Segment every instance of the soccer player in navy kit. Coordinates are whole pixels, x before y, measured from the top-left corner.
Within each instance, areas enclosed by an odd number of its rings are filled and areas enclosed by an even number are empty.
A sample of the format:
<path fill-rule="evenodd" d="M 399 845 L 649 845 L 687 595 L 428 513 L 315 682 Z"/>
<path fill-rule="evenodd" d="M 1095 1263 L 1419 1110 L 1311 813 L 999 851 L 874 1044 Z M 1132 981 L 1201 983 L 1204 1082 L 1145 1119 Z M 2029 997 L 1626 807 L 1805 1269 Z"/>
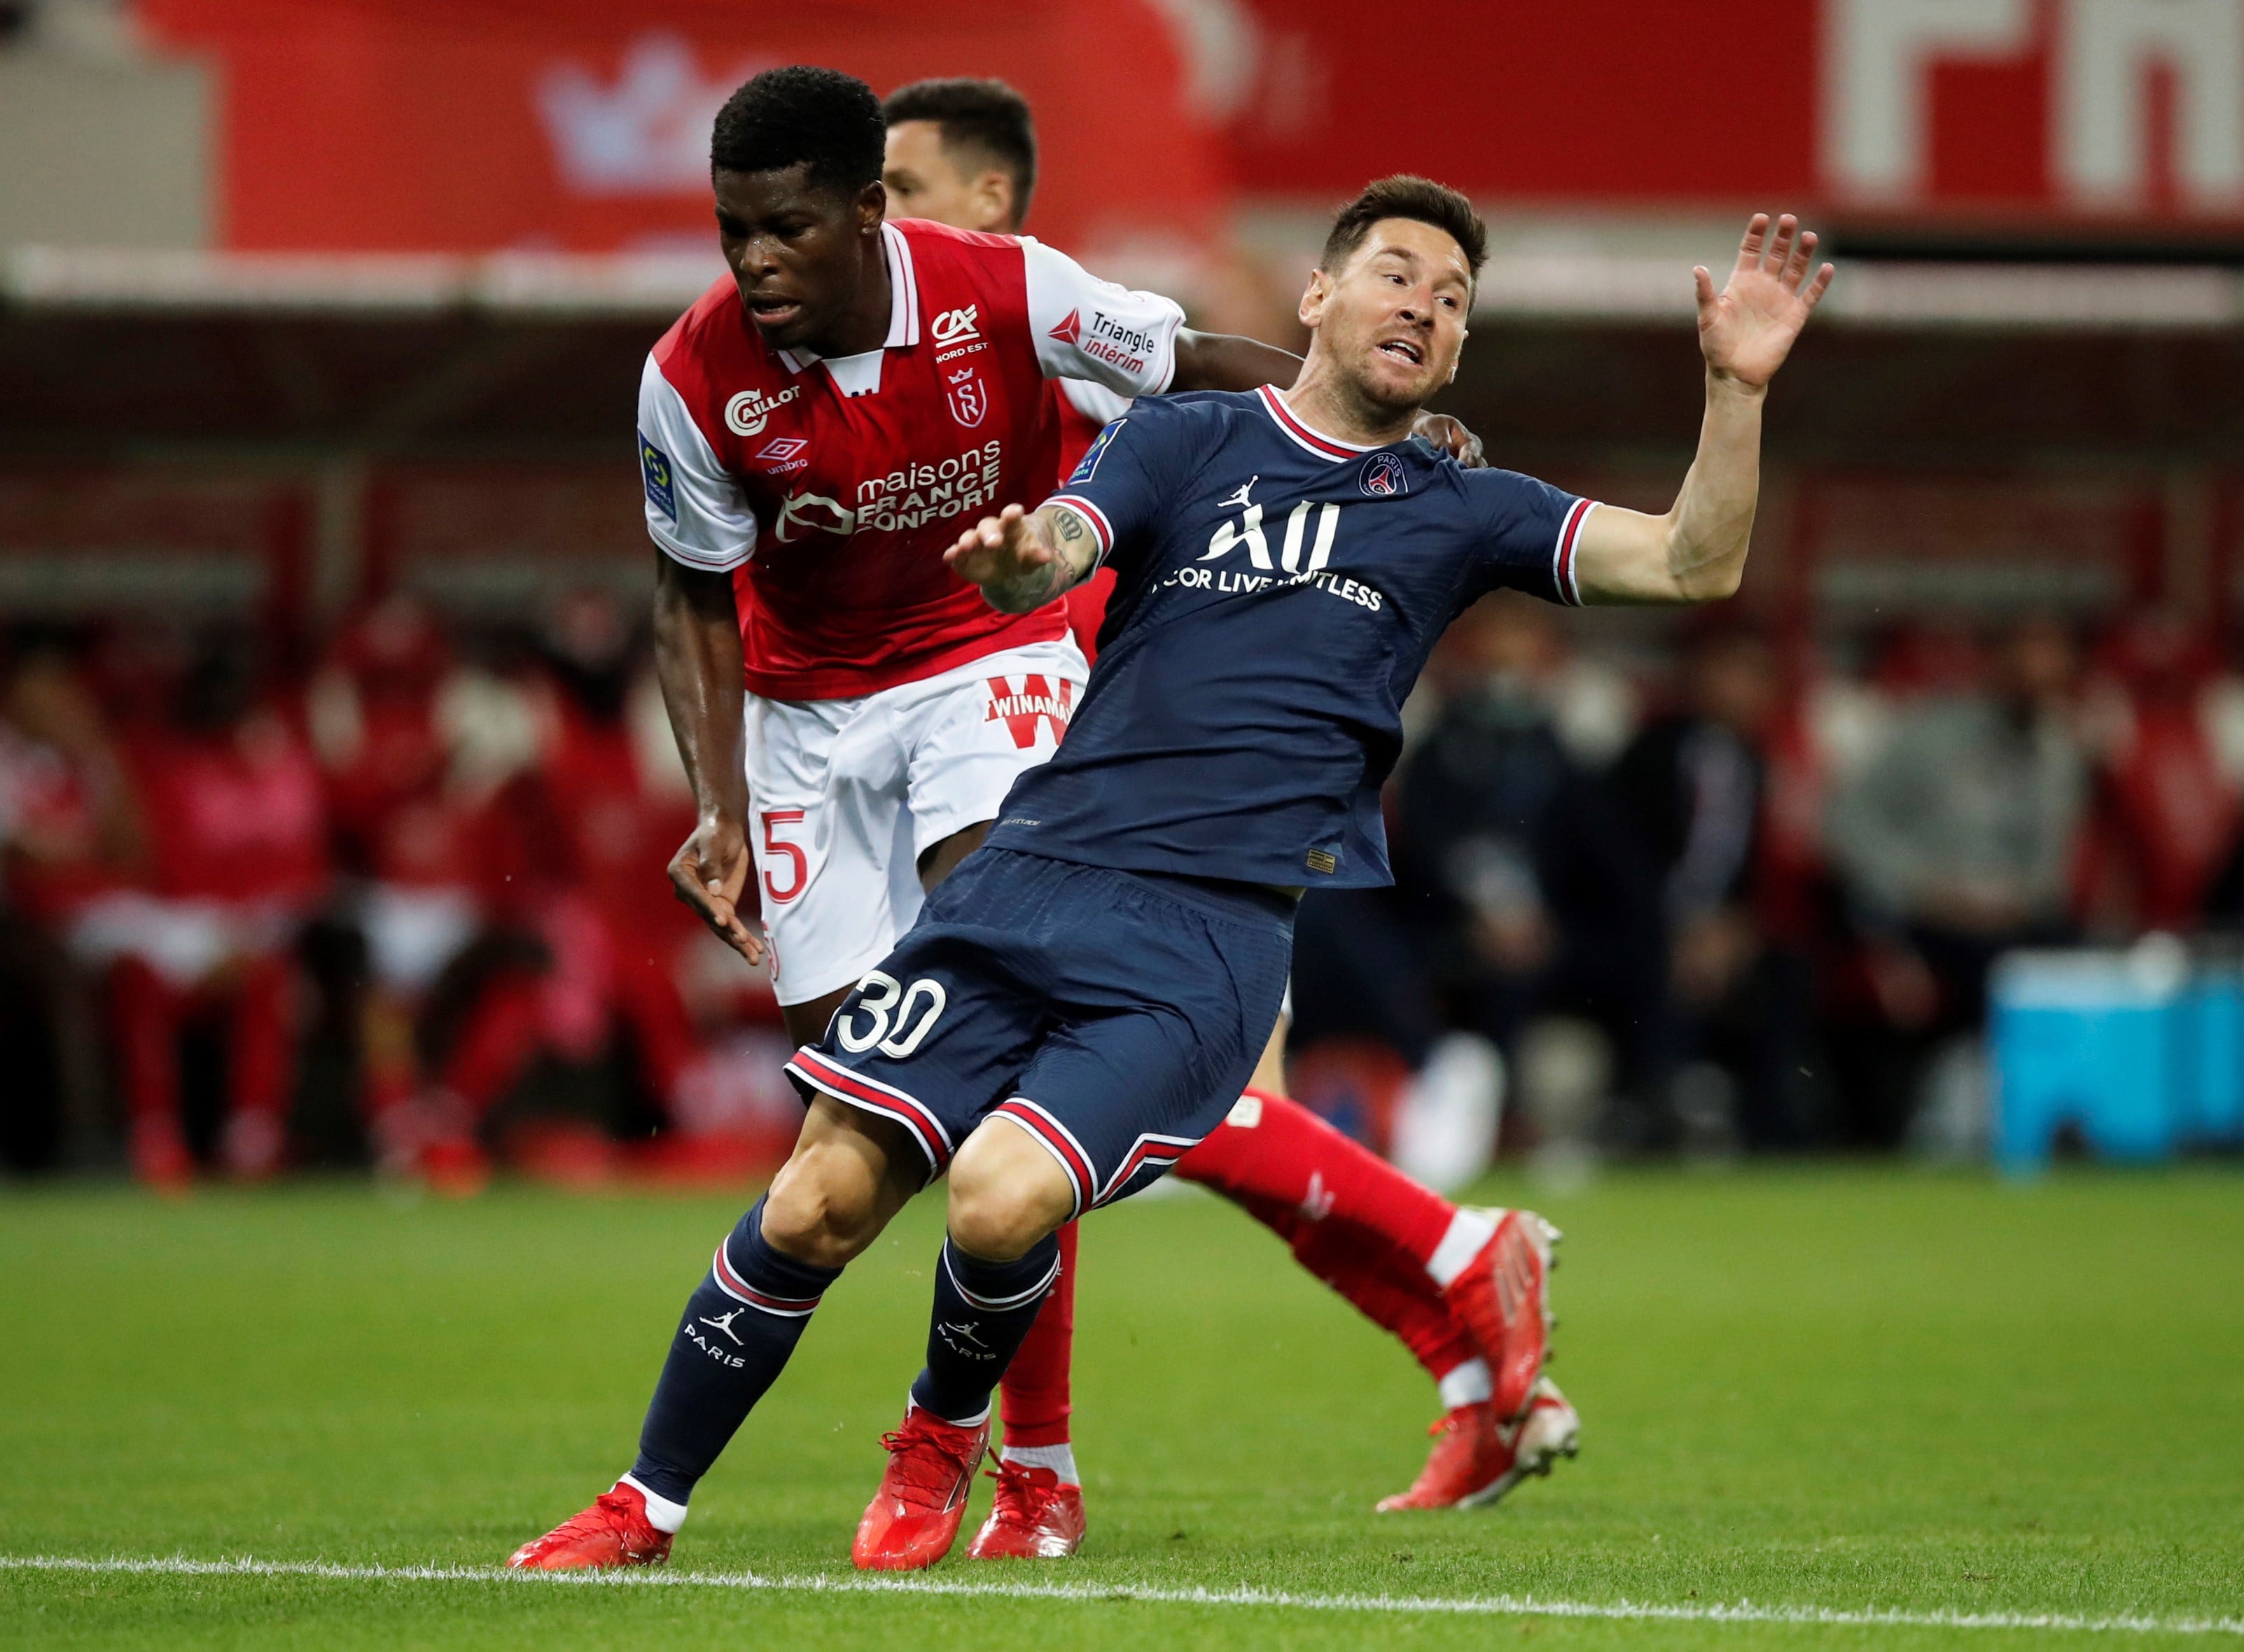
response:
<path fill-rule="evenodd" d="M 698 1474 L 776 1378 L 823 1291 L 935 1173 L 951 1177 L 926 1355 L 852 1554 L 865 1568 L 925 1567 L 949 1550 L 989 1435 L 989 1397 L 1055 1277 L 1059 1225 L 1149 1184 L 1225 1116 L 1254 1065 L 1281 1004 L 1300 888 L 1387 880 L 1378 790 L 1401 749 L 1400 706 L 1443 627 L 1484 591 L 1507 585 L 1563 602 L 1692 603 L 1730 596 L 1740 581 L 1755 503 L 1761 397 L 1831 276 L 1791 219 L 1754 219 L 1725 292 L 1696 271 L 1707 401 L 1697 459 L 1673 509 L 1659 517 L 1597 505 L 1510 472 L 1465 472 L 1409 436 L 1413 418 L 1456 369 L 1485 233 L 1463 197 L 1419 179 L 1376 183 L 1340 216 L 1300 307 L 1312 350 L 1291 390 L 1201 394 L 1133 408 L 1089 453 L 1065 490 L 1031 515 L 1015 505 L 964 533 L 946 559 L 1001 611 L 1031 611 L 1105 562 L 1119 571 L 1105 646 L 1060 750 L 1015 781 L 986 842 L 933 891 L 912 928 L 789 1066 L 813 1107 L 803 1141 L 686 1306 L 687 1325 L 732 1317 L 700 1358 L 673 1347 L 642 1436 L 642 1470 Z"/>
<path fill-rule="evenodd" d="M 1282 1062 L 1284 1015 L 1234 1111 L 1176 1165 L 1174 1175 L 1221 1195 L 1273 1231 L 1306 1269 L 1402 1343 L 1434 1381 L 1443 1407 L 1423 1467 L 1407 1489 L 1380 1500 L 1382 1511 L 1486 1506 L 1577 1449 L 1580 1418 L 1542 1368 L 1547 1341 L 1546 1252 L 1553 1230 L 1531 1210 L 1457 1207 L 1286 1096 Z M 1077 1227 L 1060 1229 L 1061 1273 L 998 1386 L 1003 1441 L 989 1514 L 965 1551 L 972 1558 L 1055 1558 L 1076 1552 L 1087 1528 L 1087 1512 L 1070 1435 Z M 1017 92 L 995 80 L 939 79 L 914 83 L 889 94 L 885 181 L 893 210 L 970 231 L 1020 233 L 1034 183 L 1036 152 L 1031 111 Z M 1104 386 L 1065 378 L 1051 381 L 1062 429 L 1061 480 L 1130 403 Z M 1067 591 L 1068 620 L 1085 656 L 1092 659 L 1115 574 L 1110 567 Z"/>

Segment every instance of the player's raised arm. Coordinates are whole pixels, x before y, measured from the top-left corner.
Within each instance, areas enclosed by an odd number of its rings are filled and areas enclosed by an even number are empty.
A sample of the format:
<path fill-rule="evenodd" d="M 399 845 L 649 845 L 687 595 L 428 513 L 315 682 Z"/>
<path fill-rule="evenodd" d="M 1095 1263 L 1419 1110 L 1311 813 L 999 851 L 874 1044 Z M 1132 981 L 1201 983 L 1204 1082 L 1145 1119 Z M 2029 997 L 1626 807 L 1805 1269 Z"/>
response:
<path fill-rule="evenodd" d="M 1099 561 L 1101 541 L 1096 526 L 1080 509 L 1054 501 L 1029 514 L 1020 505 L 1008 505 L 998 517 L 986 517 L 965 531 L 945 556 L 946 563 L 963 578 L 979 586 L 990 606 L 1007 613 L 1024 613 L 1045 604 L 1085 577 Z"/>
<path fill-rule="evenodd" d="M 1584 602 L 1613 603 L 1684 603 L 1720 599 L 1734 594 L 1741 582 L 1757 502 L 1762 403 L 1767 387 L 1835 273 L 1828 262 L 1808 276 L 1816 234 L 1801 231 L 1790 213 L 1775 219 L 1757 213 L 1750 221 L 1736 263 L 1719 295 L 1707 268 L 1696 267 L 1699 337 L 1706 363 L 1707 404 L 1697 454 L 1673 507 L 1659 516 L 1601 505 L 1583 522 L 1574 576 Z"/>
<path fill-rule="evenodd" d="M 1178 393 L 1196 390 L 1251 391 L 1267 384 L 1283 388 L 1292 385 L 1301 366 L 1301 359 L 1289 352 L 1244 336 L 1202 332 L 1179 327 L 1174 341 L 1174 371 L 1168 388 Z"/>

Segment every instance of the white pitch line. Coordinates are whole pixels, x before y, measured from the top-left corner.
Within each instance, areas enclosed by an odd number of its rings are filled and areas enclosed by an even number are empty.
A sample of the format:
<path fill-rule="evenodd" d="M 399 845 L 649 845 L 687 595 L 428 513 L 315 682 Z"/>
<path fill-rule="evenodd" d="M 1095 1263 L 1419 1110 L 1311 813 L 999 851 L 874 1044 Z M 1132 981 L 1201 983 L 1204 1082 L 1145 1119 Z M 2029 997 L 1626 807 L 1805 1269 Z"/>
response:
<path fill-rule="evenodd" d="M 500 1568 L 357 1566 L 316 1562 L 158 1558 L 0 1555 L 0 1571 L 186 1576 L 234 1576 L 382 1582 L 466 1582 L 523 1587 L 558 1586 L 683 1588 L 838 1595 L 872 1594 L 1090 1602 L 1115 1601 L 1211 1607 L 1239 1607 L 1308 1612 L 1448 1615 L 1813 1626 L 2244 1635 L 2244 1618 L 2173 1618 L 2137 1615 L 2099 1617 L 2059 1614 L 1852 1609 L 1749 1602 L 1682 1604 L 1551 1600 L 1508 1595 L 1459 1598 L 1299 1593 L 1248 1588 L 1179 1588 L 1124 1584 L 964 1582 L 927 1577 L 897 1578 L 679 1572 L 654 1569 L 528 1574 Z"/>

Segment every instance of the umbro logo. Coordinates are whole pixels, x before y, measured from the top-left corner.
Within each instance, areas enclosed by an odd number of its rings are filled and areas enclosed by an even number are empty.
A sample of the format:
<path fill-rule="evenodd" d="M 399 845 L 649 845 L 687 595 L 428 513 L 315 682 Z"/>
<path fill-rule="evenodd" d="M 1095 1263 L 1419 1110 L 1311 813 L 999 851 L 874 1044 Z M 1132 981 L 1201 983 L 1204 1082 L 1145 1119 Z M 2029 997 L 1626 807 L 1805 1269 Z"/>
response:
<path fill-rule="evenodd" d="M 768 442 L 754 455 L 752 462 L 767 474 L 785 475 L 806 469 L 808 462 L 803 455 L 810 444 L 808 439 L 801 436 L 781 436 Z"/>

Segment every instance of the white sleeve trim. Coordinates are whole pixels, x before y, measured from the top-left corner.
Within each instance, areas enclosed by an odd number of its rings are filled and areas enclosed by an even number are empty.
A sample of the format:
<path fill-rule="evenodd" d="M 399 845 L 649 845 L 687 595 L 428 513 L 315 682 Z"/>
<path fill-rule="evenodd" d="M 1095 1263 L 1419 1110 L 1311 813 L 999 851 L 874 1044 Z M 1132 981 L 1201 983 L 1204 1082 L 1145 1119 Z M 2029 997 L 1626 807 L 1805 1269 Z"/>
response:
<path fill-rule="evenodd" d="M 1077 514 L 1091 525 L 1099 549 L 1093 569 L 1103 566 L 1113 548 L 1114 532 L 1111 523 L 1102 509 L 1090 499 L 1080 495 L 1064 493 L 1051 496 L 1045 502 L 1046 507 L 1064 507 Z"/>
<path fill-rule="evenodd" d="M 1096 280 L 1068 256 L 1025 236 L 1021 243 L 1024 260 L 1029 322 L 1041 370 L 1046 377 L 1085 380 L 1126 397 L 1166 392 L 1173 376 L 1175 339 L 1184 320 L 1182 309 L 1166 297 Z"/>
<path fill-rule="evenodd" d="M 681 563 L 709 571 L 728 571 L 749 561 L 754 553 L 758 532 L 756 520 L 737 478 L 726 471 L 679 394 L 650 355 L 643 369 L 638 417 L 645 514 L 649 533 L 659 548 Z"/>
<path fill-rule="evenodd" d="M 1562 520 L 1552 550 L 1552 572 L 1558 597 L 1561 602 L 1569 605 L 1583 605 L 1577 577 L 1578 550 L 1581 529 L 1599 502 L 1578 498 Z"/>

